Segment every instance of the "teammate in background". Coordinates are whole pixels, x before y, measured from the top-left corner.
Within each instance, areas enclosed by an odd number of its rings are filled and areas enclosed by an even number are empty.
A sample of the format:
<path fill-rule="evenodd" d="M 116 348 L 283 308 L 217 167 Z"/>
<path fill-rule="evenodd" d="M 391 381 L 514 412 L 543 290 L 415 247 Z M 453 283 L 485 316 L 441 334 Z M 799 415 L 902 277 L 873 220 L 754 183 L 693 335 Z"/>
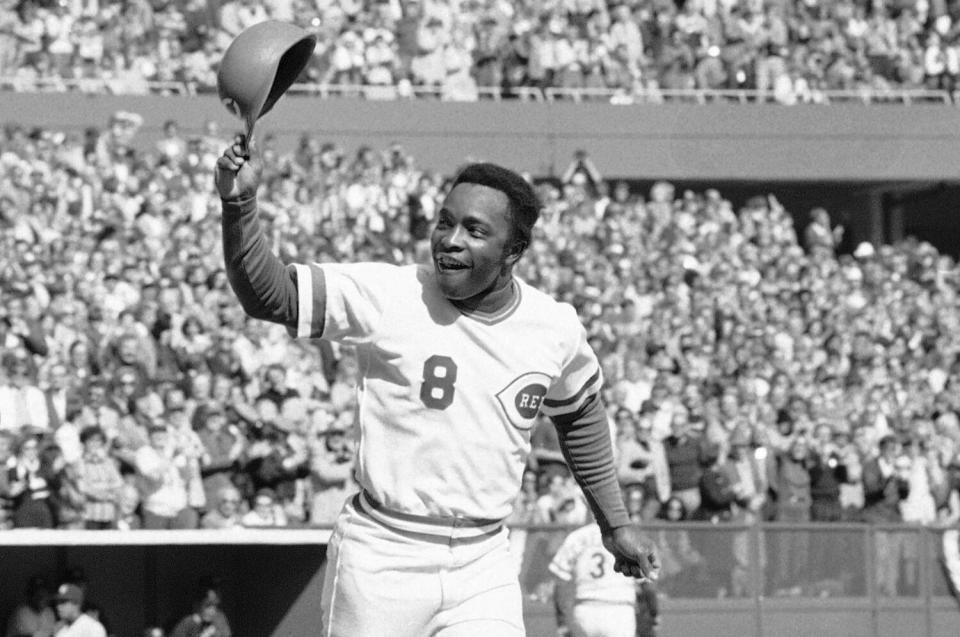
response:
<path fill-rule="evenodd" d="M 49 604 L 49 587 L 45 578 L 39 575 L 29 577 L 25 590 L 25 598 L 14 610 L 8 618 L 4 637 L 52 637 L 56 628 L 56 616 Z"/>
<path fill-rule="evenodd" d="M 107 633 L 103 625 L 96 619 L 89 614 L 82 611 L 84 596 L 83 591 L 80 586 L 72 583 L 65 583 L 60 585 L 54 598 L 55 609 L 59 619 L 57 631 L 54 637 L 106 637 Z"/>
<path fill-rule="evenodd" d="M 540 410 L 556 424 L 562 450 L 595 515 L 614 570 L 634 577 L 655 578 L 659 567 L 651 545 L 626 513 L 617 480 L 605 410 L 600 398 L 601 370 L 574 310 L 513 277 L 513 268 L 528 246 L 541 206 L 532 187 L 516 173 L 492 164 L 473 164 L 459 173 L 439 212 L 431 238 L 432 264 L 402 266 L 370 263 L 283 264 L 270 250 L 258 219 L 256 198 L 262 164 L 241 136 L 218 160 L 215 178 L 221 201 L 226 270 L 235 293 L 249 316 L 282 324 L 297 338 L 322 338 L 356 347 L 361 367 L 358 391 L 360 442 L 356 476 L 362 491 L 345 504 L 329 541 L 322 601 L 323 636 L 521 637 L 524 632 L 519 582 L 503 521 L 510 513 L 530 448 L 530 431 Z"/>
<path fill-rule="evenodd" d="M 193 605 L 193 611 L 180 619 L 170 633 L 170 637 L 231 637 L 232 631 L 229 622 L 220 607 L 221 600 L 219 592 L 212 584 L 208 585 L 201 584 Z"/>
<path fill-rule="evenodd" d="M 656 623 L 657 610 L 655 590 L 646 586 L 650 580 L 639 582 L 621 576 L 614 571 L 615 558 L 604 546 L 599 527 L 592 522 L 573 531 L 566 537 L 549 565 L 549 570 L 556 578 L 554 591 L 559 635 L 574 637 L 631 637 L 652 635 L 652 624 Z M 645 630 L 639 632 L 641 622 Z"/>

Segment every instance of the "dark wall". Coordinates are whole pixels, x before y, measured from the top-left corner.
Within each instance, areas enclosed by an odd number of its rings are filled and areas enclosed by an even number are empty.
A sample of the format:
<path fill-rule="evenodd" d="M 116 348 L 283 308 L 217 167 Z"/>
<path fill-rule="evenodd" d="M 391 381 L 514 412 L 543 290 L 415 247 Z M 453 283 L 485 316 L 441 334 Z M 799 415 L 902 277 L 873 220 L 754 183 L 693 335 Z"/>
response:
<path fill-rule="evenodd" d="M 220 580 L 224 609 L 236 637 L 297 637 L 310 635 L 320 621 L 319 603 L 325 545 L 170 545 L 90 546 L 0 546 L 0 626 L 5 630 L 7 618 L 19 600 L 28 577 L 39 573 L 55 584 L 70 569 L 81 568 L 88 583 L 88 599 L 102 609 L 104 619 L 117 637 L 139 637 L 148 625 L 161 625 L 169 629 L 178 620 L 191 612 L 197 585 L 201 577 L 212 576 Z"/>
<path fill-rule="evenodd" d="M 670 105 L 611 106 L 594 104 L 487 102 L 459 104 L 422 101 L 372 101 L 312 98 L 288 95 L 258 124 L 258 133 L 275 133 L 282 148 L 290 148 L 305 130 L 353 149 L 365 143 L 381 149 L 396 140 L 405 145 L 424 167 L 445 171 L 469 159 L 489 159 L 541 176 L 561 174 L 576 149 L 587 148 L 606 177 L 771 181 L 814 181 L 955 180 L 960 178 L 960 109 L 947 105 L 882 106 Z M 140 143 L 148 144 L 158 137 L 164 119 L 176 119 L 185 131 L 197 133 L 205 119 L 215 119 L 229 132 L 240 125 L 213 96 L 179 97 L 87 96 L 76 94 L 21 94 L 0 92 L 0 122 L 78 129 L 97 124 L 105 125 L 111 112 L 120 108 L 140 112 L 146 120 Z"/>

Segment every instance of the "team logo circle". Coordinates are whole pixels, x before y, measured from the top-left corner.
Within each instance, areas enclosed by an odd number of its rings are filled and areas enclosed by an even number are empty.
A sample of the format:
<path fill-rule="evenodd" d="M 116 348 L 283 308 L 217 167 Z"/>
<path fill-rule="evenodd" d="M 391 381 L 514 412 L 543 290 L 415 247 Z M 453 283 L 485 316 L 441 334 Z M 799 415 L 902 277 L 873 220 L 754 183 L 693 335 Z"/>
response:
<path fill-rule="evenodd" d="M 548 390 L 545 386 L 537 383 L 527 385 L 520 390 L 515 397 L 514 402 L 517 411 L 522 418 L 527 419 L 532 419 L 537 415 L 543 398 Z"/>

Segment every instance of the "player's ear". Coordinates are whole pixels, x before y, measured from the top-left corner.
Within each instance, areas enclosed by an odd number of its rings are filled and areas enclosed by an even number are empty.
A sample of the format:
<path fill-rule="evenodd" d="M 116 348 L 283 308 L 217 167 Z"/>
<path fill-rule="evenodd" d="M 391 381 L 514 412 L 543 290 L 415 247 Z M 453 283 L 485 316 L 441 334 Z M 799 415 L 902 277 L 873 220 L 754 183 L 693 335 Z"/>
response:
<path fill-rule="evenodd" d="M 527 242 L 522 239 L 516 239 L 512 244 L 508 250 L 505 259 L 506 264 L 512 267 L 517 263 L 525 250 L 527 246 Z"/>

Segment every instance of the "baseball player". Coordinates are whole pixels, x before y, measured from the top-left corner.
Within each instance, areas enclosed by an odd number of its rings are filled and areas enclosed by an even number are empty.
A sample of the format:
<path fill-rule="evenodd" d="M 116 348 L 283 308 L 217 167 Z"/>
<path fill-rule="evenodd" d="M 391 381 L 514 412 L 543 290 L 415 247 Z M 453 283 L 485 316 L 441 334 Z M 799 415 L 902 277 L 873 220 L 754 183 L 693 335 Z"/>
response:
<path fill-rule="evenodd" d="M 636 637 L 635 605 L 637 590 L 635 581 L 621 576 L 614 569 L 615 557 L 604 546 L 600 530 L 596 524 L 591 523 L 574 530 L 566 537 L 549 565 L 549 569 L 556 579 L 555 595 L 560 633 L 575 637 Z"/>
<path fill-rule="evenodd" d="M 431 238 L 432 263 L 402 266 L 373 263 L 283 264 L 269 249 L 258 220 L 256 194 L 263 165 L 241 135 L 218 160 L 215 177 L 221 201 L 225 262 L 231 285 L 249 316 L 282 324 L 297 338 L 320 338 L 355 347 L 361 368 L 357 399 L 360 437 L 356 472 L 361 491 L 346 503 L 334 526 L 328 548 L 322 603 L 323 636 L 466 637 L 521 637 L 524 633 L 519 583 L 503 520 L 510 514 L 530 447 L 530 431 L 539 411 L 554 421 L 566 458 L 593 511 L 616 570 L 632 577 L 653 578 L 659 568 L 653 549 L 627 515 L 617 483 L 608 428 L 599 393 L 602 381 L 599 366 L 573 308 L 559 303 L 514 277 L 513 268 L 528 245 L 541 206 L 531 186 L 516 173 L 492 164 L 474 164 L 459 173 L 439 212 Z"/>

